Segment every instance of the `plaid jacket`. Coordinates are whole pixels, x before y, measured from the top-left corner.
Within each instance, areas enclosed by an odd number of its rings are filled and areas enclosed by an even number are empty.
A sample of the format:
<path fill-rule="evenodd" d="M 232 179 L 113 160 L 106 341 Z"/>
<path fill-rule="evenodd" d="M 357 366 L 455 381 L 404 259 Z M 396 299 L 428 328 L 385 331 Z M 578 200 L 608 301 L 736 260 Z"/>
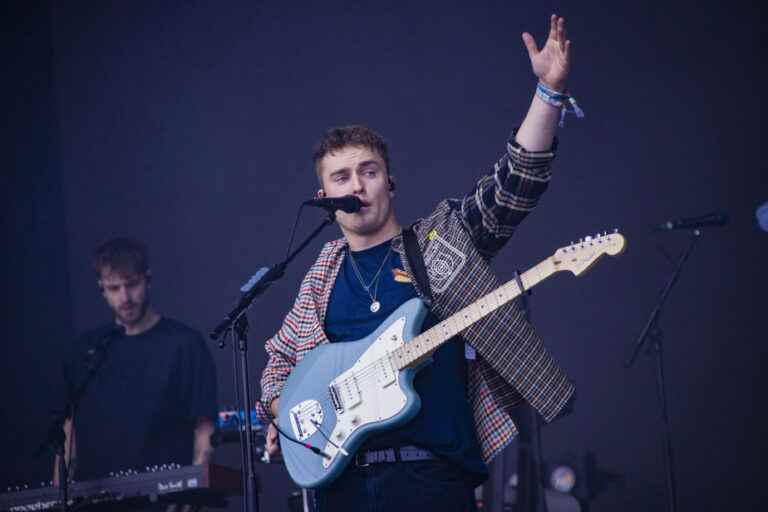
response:
<path fill-rule="evenodd" d="M 481 178 L 471 192 L 461 200 L 443 200 L 431 215 L 418 221 L 414 226 L 427 269 L 433 298 L 431 309 L 439 318 L 445 318 L 501 285 L 488 266 L 488 260 L 499 251 L 518 225 L 536 205 L 551 179 L 550 167 L 555 147 L 545 152 L 528 152 L 513 141 L 507 142 L 507 152 L 495 165 L 491 173 Z M 548 422 L 555 418 L 573 394 L 574 388 L 544 347 L 540 338 L 523 317 L 516 301 L 497 310 L 464 331 L 461 336 L 477 351 L 477 358 L 469 361 L 468 396 L 471 402 L 477 434 L 484 460 L 488 463 L 518 432 L 507 411 L 523 400 L 528 401 Z M 316 345 L 328 342 L 323 327 L 330 295 L 343 259 L 346 240 L 340 239 L 325 244 L 319 256 L 302 281 L 297 299 L 278 332 L 265 343 L 269 358 L 261 379 L 262 394 L 259 415 L 265 420 L 269 415 L 269 404 L 278 396 L 293 366 Z M 393 250 L 399 253 L 405 270 L 421 296 L 404 253 L 402 237 L 392 239 Z"/>

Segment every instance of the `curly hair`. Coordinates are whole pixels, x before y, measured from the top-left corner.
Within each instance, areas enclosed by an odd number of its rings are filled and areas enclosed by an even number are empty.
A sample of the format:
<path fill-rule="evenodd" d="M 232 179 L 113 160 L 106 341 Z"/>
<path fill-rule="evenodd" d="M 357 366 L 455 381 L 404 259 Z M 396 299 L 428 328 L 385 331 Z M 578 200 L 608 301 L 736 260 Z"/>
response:
<path fill-rule="evenodd" d="M 147 247 L 144 243 L 134 239 L 128 238 L 114 238 L 103 243 L 96 248 L 93 255 L 93 267 L 97 275 L 101 278 L 101 272 L 106 269 L 117 272 L 121 274 L 146 274 L 149 269 L 149 263 Z"/>
<path fill-rule="evenodd" d="M 383 137 L 374 131 L 367 127 L 362 125 L 348 125 L 350 126 L 334 127 L 329 129 L 321 138 L 313 149 L 313 161 L 318 178 L 320 178 L 320 161 L 327 155 L 348 146 L 360 146 L 365 147 L 377 153 L 384 161 L 387 170 L 389 173 L 389 158 L 387 144 Z"/>

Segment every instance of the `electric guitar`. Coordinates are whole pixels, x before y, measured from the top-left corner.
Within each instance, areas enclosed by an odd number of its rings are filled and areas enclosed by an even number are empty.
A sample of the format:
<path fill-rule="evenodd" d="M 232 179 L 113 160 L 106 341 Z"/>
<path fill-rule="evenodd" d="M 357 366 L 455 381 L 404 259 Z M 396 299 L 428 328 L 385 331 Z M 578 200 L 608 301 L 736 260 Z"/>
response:
<path fill-rule="evenodd" d="M 323 344 L 314 348 L 295 366 L 283 388 L 278 405 L 278 423 L 280 430 L 301 443 L 290 442 L 282 436 L 281 447 L 286 466 L 292 479 L 302 488 L 324 487 L 331 483 L 353 459 L 356 449 L 373 434 L 402 425 L 414 417 L 420 409 L 421 401 L 412 384 L 417 371 L 428 362 L 431 354 L 445 342 L 483 317 L 519 296 L 522 292 L 516 280 L 512 280 L 422 333 L 421 326 L 429 310 L 418 297 L 407 301 L 394 312 L 368 337 L 352 342 Z M 562 248 L 521 275 L 523 288 L 527 290 L 557 272 L 570 271 L 577 276 L 589 269 L 603 254 L 616 255 L 623 251 L 626 241 L 620 233 L 615 232 L 586 238 Z M 306 445 L 322 450 L 321 454 L 313 453 Z"/>

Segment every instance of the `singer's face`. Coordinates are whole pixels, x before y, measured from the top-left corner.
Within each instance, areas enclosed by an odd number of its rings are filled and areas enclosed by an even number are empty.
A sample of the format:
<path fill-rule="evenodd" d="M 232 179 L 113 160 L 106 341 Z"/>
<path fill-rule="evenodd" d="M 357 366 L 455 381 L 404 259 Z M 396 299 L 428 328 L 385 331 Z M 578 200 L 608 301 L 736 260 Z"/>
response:
<path fill-rule="evenodd" d="M 391 195 L 387 170 L 384 161 L 378 153 L 368 148 L 360 146 L 348 146 L 324 156 L 320 162 L 320 174 L 325 197 L 338 197 L 348 195 L 356 195 L 364 205 L 358 213 L 336 212 L 336 220 L 345 232 L 360 236 L 372 236 L 393 221 L 394 217 L 391 206 Z"/>
<path fill-rule="evenodd" d="M 114 313 L 117 320 L 120 324 L 129 327 L 137 324 L 145 317 L 149 304 L 149 275 L 143 274 L 118 272 L 108 268 L 103 268 L 100 273 L 99 283 L 103 296 Z"/>

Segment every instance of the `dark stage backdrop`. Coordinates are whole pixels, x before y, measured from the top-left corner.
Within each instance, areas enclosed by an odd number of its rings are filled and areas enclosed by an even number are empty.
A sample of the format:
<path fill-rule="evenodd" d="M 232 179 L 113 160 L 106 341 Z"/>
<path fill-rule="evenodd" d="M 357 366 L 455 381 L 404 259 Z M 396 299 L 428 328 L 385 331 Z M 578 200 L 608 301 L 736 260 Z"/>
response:
<path fill-rule="evenodd" d="M 582 122 L 571 118 L 559 134 L 561 143 L 550 190 L 494 264 L 505 279 L 580 236 L 617 227 L 629 238 L 628 251 L 619 258 L 603 261 L 581 279 L 561 275 L 543 284 L 533 297 L 534 322 L 579 389 L 575 413 L 543 431 L 545 457 L 593 450 L 600 466 L 625 478 L 596 498 L 592 511 L 659 511 L 665 503 L 665 482 L 652 359 L 643 356 L 630 371 L 621 366 L 672 269 L 670 261 L 687 245 L 686 233 L 654 234 L 650 228 L 665 219 L 727 209 L 733 220 L 728 228 L 707 230 L 684 271 L 664 313 L 669 399 L 682 510 L 756 509 L 762 483 L 757 471 L 764 463 L 761 372 L 768 336 L 764 298 L 768 234 L 758 229 L 753 210 L 768 198 L 759 126 L 764 85 L 756 78 L 763 61 L 756 13 L 735 6 L 704 8 L 702 3 L 512 2 L 390 4 L 332 1 L 320 3 L 87 2 L 11 8 L 13 85 L 9 96 L 12 154 L 6 216 L 8 327 L 3 360 L 3 484 L 48 479 L 50 461 L 31 457 L 53 404 L 46 400 L 67 339 L 109 318 L 88 263 L 93 247 L 108 237 L 127 234 L 145 240 L 151 247 L 155 303 L 160 311 L 206 332 L 234 302 L 239 284 L 258 268 L 281 259 L 297 205 L 317 188 L 310 160 L 310 147 L 328 126 L 364 122 L 386 135 L 391 147 L 392 171 L 400 181 L 395 202 L 402 223 L 427 213 L 441 198 L 463 194 L 503 151 L 506 136 L 523 118 L 536 84 L 519 33 L 528 30 L 542 43 L 551 11 L 567 17 L 575 55 L 570 87 L 588 114 Z M 251 313 L 251 370 L 255 384 L 266 360 L 262 344 L 278 327 L 321 243 L 316 241 Z M 282 510 L 293 487 L 281 466 L 259 467 L 264 510 Z M 210 346 L 218 367 L 221 405 L 234 402 L 229 352 Z M 217 454 L 218 462 L 238 466 L 239 451 L 226 447 Z M 307 211 L 299 233 L 307 233 L 322 217 Z"/>

